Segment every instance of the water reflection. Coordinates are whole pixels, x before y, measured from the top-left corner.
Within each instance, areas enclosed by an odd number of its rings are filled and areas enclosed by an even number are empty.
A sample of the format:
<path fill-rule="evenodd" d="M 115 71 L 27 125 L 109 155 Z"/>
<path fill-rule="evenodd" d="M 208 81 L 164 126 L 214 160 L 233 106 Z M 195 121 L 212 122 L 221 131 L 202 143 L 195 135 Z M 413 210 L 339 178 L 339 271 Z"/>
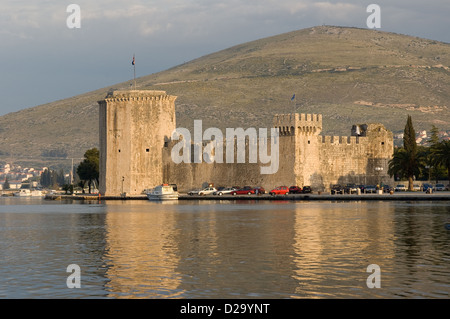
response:
<path fill-rule="evenodd" d="M 418 209 L 413 205 L 384 202 L 375 204 L 366 202 L 334 203 L 250 203 L 246 202 L 209 204 L 203 202 L 172 206 L 154 205 L 142 211 L 133 210 L 130 214 L 116 213 L 109 206 L 107 217 L 108 266 L 107 277 L 109 281 L 106 287 L 112 297 L 139 297 L 264 298 L 331 298 L 335 297 L 354 298 L 405 296 L 417 294 L 417 282 L 425 292 L 425 296 L 438 297 L 449 290 L 448 280 L 441 277 L 449 271 L 445 261 L 445 242 L 437 235 L 433 218 L 440 224 L 443 216 Z M 383 289 L 368 289 L 366 283 L 367 275 L 366 269 L 371 263 L 381 266 Z M 423 262 L 428 260 L 439 264 L 432 275 L 436 277 L 431 285 L 444 283 L 441 289 L 434 290 L 427 286 L 431 276 L 423 276 L 423 270 L 430 266 L 417 266 L 418 261 Z M 428 234 L 435 234 L 431 243 Z M 416 278 L 419 271 L 422 277 Z"/>
<path fill-rule="evenodd" d="M 108 297 L 118 298 L 127 297 L 147 298 L 164 297 L 177 297 L 183 292 L 178 289 L 181 279 L 181 275 L 177 273 L 175 269 L 179 261 L 178 257 L 174 253 L 174 249 L 177 245 L 175 238 L 178 231 L 175 220 L 176 212 L 170 203 L 156 203 L 152 205 L 140 205 L 134 202 L 129 212 L 123 204 L 106 206 L 106 218 L 105 222 L 106 234 L 106 252 L 104 256 L 103 267 L 106 268 L 105 276 L 108 280 L 104 288 L 108 293 Z"/>
<path fill-rule="evenodd" d="M 393 216 L 390 211 L 389 203 L 384 203 L 375 210 L 366 202 L 351 202 L 346 203 L 311 204 L 304 208 L 297 204 L 295 223 L 295 248 L 296 278 L 299 283 L 294 296 L 305 297 L 364 297 L 367 293 L 366 279 L 369 274 L 365 273 L 367 266 L 371 264 L 377 264 L 384 270 L 391 268 L 390 262 L 394 256 L 393 231 Z M 383 284 L 389 284 L 383 277 Z"/>
<path fill-rule="evenodd" d="M 78 204 L 43 202 L 37 205 L 21 204 L 0 205 L 0 297 L 115 298 L 367 298 L 418 297 L 447 298 L 450 291 L 450 232 L 444 228 L 450 217 L 450 209 L 446 202 L 435 203 L 381 202 L 314 202 L 222 201 L 218 202 L 194 201 L 171 203 L 154 203 L 147 201 L 109 201 Z M 82 272 L 82 289 L 67 289 L 66 284 L 66 266 L 73 263 L 80 265 Z M 381 267 L 381 289 L 369 289 L 365 283 L 369 274 L 365 270 L 372 263 Z"/>

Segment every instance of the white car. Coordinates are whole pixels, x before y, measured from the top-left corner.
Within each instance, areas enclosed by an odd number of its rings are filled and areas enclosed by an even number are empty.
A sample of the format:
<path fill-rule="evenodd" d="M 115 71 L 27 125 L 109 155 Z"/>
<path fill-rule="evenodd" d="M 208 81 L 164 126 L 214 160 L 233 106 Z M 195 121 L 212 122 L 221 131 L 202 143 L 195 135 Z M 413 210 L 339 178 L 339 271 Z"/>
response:
<path fill-rule="evenodd" d="M 212 194 L 217 191 L 217 189 L 213 187 L 210 187 L 203 189 L 197 193 L 201 196 L 208 195 Z"/>
<path fill-rule="evenodd" d="M 199 189 L 195 189 L 197 190 L 192 190 L 188 192 L 188 195 L 192 196 L 194 195 L 198 195 L 201 190 Z"/>
<path fill-rule="evenodd" d="M 414 184 L 413 187 L 413 191 L 420 191 L 421 190 L 421 186 L 416 184 Z"/>
<path fill-rule="evenodd" d="M 445 188 L 444 184 L 436 184 L 436 186 L 434 188 L 435 191 L 445 191 Z"/>
<path fill-rule="evenodd" d="M 223 190 L 218 190 L 213 193 L 213 195 L 216 195 L 221 196 L 225 194 L 229 194 L 233 191 L 237 189 L 236 188 L 228 187 L 230 188 L 221 189 Z"/>
<path fill-rule="evenodd" d="M 407 189 L 405 185 L 401 184 L 400 184 L 396 186 L 395 189 L 396 192 L 401 191 L 406 191 Z"/>

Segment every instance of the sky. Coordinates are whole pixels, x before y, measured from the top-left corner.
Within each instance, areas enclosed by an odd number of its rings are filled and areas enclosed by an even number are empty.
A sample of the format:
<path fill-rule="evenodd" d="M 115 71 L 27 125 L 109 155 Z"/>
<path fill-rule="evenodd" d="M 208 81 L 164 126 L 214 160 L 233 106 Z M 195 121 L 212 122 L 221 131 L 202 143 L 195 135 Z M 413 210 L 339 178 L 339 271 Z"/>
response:
<path fill-rule="evenodd" d="M 70 97 L 133 79 L 132 57 L 136 55 L 136 77 L 143 76 L 161 71 L 205 55 L 239 44 L 283 33 L 321 25 L 331 25 L 368 28 L 367 19 L 373 12 L 366 12 L 369 4 L 377 4 L 380 9 L 380 30 L 421 37 L 450 43 L 450 0 L 380 0 L 358 1 L 264 0 L 150 0 L 98 0 L 94 1 L 80 0 L 0 0 L 0 93 L 2 97 L 0 104 L 0 116 L 8 113 Z M 77 5 L 80 11 L 72 10 L 71 4 Z M 79 19 L 74 16 L 79 12 Z"/>

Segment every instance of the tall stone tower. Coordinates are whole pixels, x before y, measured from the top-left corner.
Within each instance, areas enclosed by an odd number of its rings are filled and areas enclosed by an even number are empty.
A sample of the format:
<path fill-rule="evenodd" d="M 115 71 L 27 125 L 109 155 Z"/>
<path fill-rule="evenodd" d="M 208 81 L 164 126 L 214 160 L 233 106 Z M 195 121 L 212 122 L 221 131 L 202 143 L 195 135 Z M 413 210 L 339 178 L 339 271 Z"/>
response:
<path fill-rule="evenodd" d="M 274 127 L 279 128 L 280 140 L 280 151 L 285 152 L 282 158 L 289 164 L 292 176 L 292 185 L 298 185 L 302 187 L 307 185 L 312 187 L 317 190 L 321 188 L 320 165 L 320 153 L 322 125 L 322 114 L 287 114 L 275 115 L 273 123 Z"/>
<path fill-rule="evenodd" d="M 124 193 L 131 195 L 141 194 L 144 189 L 152 188 L 163 182 L 163 162 L 162 153 L 165 143 L 169 141 L 171 134 L 176 127 L 175 104 L 176 97 L 167 95 L 165 91 L 139 90 L 131 90 L 127 91 L 115 91 L 108 94 L 105 99 L 99 102 L 100 165 L 100 194 L 108 196 L 117 196 Z"/>

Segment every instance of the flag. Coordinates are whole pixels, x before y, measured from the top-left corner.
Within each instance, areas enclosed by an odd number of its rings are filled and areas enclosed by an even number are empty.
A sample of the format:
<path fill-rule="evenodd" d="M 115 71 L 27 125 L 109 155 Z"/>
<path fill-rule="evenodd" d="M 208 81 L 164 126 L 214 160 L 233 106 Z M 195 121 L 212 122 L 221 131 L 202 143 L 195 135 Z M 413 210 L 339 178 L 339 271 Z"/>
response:
<path fill-rule="evenodd" d="M 295 98 L 295 94 L 294 94 L 291 99 L 292 102 Z"/>
<path fill-rule="evenodd" d="M 135 65 L 135 57 L 133 55 L 132 65 Z"/>

